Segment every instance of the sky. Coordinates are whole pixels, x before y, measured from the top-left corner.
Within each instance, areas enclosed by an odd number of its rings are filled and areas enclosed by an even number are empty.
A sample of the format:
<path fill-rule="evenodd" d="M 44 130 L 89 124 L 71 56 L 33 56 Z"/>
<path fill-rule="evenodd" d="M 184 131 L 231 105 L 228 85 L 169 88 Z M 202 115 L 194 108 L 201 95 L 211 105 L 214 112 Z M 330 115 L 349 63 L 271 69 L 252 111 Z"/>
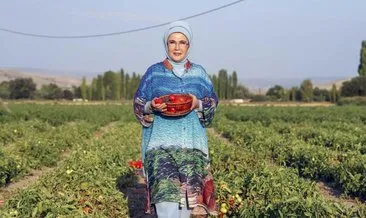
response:
<path fill-rule="evenodd" d="M 192 28 L 194 36 L 189 58 L 192 62 L 202 65 L 210 75 L 216 73 L 221 69 L 226 69 L 230 74 L 235 70 L 240 78 L 300 78 L 323 77 L 352 77 L 357 75 L 362 40 L 366 40 L 366 0 L 247 0 L 227 8 L 187 20 Z M 0 0 L 0 28 L 4 28 L 29 33 L 51 35 L 84 35 L 117 32 L 141 28 L 177 20 L 234 2 L 234 0 L 134 1 L 111 0 L 107 1 L 93 0 L 65 0 L 61 1 L 51 0 Z M 123 68 L 125 72 L 143 74 L 149 66 L 163 60 L 165 55 L 162 39 L 166 26 L 148 30 L 107 37 L 79 39 L 60 39 L 38 38 L 12 34 L 7 32 L 0 31 L 0 67 L 29 68 L 37 68 L 61 71 L 91 77 L 109 70 L 118 71 Z"/>

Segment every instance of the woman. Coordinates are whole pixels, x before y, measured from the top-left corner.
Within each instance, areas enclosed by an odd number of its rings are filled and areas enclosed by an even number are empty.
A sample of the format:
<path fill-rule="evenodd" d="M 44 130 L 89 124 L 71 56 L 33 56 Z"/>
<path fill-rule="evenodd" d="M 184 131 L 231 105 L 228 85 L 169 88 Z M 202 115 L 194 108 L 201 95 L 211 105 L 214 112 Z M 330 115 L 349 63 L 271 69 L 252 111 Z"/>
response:
<path fill-rule="evenodd" d="M 208 214 L 217 215 L 214 194 L 213 178 L 210 172 L 206 131 L 205 127 L 211 123 L 218 104 L 218 100 L 209 77 L 202 66 L 190 62 L 187 58 L 191 48 L 193 35 L 191 29 L 188 24 L 182 21 L 170 23 L 165 33 L 163 39 L 167 58 L 163 61 L 152 65 L 143 76 L 134 98 L 134 111 L 137 118 L 142 125 L 142 159 L 144 163 L 144 172 L 147 178 L 148 192 L 148 202 L 147 206 L 154 205 L 159 218 L 164 217 L 187 217 L 198 214 L 203 215 Z M 191 111 L 184 116 L 174 117 L 165 116 L 161 113 L 167 110 L 165 103 L 157 104 L 154 100 L 161 96 L 175 93 L 188 94 L 193 98 Z"/>

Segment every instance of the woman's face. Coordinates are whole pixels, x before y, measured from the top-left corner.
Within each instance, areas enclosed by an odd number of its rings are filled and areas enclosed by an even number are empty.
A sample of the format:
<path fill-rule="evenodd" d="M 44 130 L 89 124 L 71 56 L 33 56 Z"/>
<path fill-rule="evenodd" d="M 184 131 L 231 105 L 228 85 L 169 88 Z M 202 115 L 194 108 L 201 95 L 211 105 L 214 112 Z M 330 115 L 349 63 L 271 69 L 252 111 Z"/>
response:
<path fill-rule="evenodd" d="M 173 33 L 171 34 L 170 34 L 167 40 L 168 54 L 171 59 L 176 62 L 181 62 L 186 57 L 188 49 L 189 49 L 189 43 L 185 35 L 181 33 Z"/>

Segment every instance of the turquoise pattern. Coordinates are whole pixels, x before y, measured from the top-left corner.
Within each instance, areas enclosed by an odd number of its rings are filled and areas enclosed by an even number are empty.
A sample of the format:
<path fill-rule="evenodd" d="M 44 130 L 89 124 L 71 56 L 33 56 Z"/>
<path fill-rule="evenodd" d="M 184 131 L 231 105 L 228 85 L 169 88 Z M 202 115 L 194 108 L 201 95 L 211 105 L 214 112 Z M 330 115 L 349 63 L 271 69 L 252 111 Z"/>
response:
<path fill-rule="evenodd" d="M 181 77 L 179 77 L 169 70 L 164 61 L 151 66 L 143 76 L 134 98 L 134 111 L 137 118 L 143 127 L 142 144 L 142 160 L 144 160 L 146 151 L 152 149 L 161 147 L 177 146 L 183 148 L 197 149 L 208 155 L 208 147 L 205 127 L 210 124 L 218 104 L 218 100 L 213 88 L 210 78 L 202 66 L 195 64 L 189 62 L 189 66 Z M 149 114 L 144 114 L 144 107 L 146 103 L 156 97 L 173 93 L 187 94 L 191 93 L 203 102 L 203 111 L 193 111 L 184 116 L 178 117 L 168 117 L 164 116 L 159 113 Z"/>
<path fill-rule="evenodd" d="M 187 198 L 187 206 L 192 209 L 192 214 L 206 214 L 217 215 L 216 204 L 214 193 L 214 187 L 212 175 L 210 171 L 207 139 L 205 127 L 209 125 L 213 118 L 218 102 L 217 97 L 215 93 L 209 76 L 201 66 L 187 61 L 183 75 L 179 76 L 173 73 L 172 66 L 167 59 L 165 61 L 152 65 L 143 76 L 134 98 L 134 111 L 136 116 L 142 127 L 142 159 L 144 163 L 144 174 L 146 177 L 148 194 L 146 201 L 146 213 L 152 212 L 151 204 L 162 202 L 174 202 L 179 203 L 183 207 Z M 184 116 L 174 117 L 167 117 L 158 112 L 151 114 L 145 113 L 145 107 L 146 103 L 157 97 L 174 93 L 179 94 L 192 94 L 202 101 L 202 111 L 194 110 Z"/>

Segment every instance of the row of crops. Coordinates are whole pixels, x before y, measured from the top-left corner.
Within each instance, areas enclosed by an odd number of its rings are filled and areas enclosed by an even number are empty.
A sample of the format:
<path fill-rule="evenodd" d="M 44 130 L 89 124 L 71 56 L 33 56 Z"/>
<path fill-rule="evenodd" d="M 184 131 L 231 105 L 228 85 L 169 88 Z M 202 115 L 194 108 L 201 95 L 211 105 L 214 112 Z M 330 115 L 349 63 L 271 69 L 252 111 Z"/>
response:
<path fill-rule="evenodd" d="M 27 174 L 33 169 L 39 169 L 42 167 L 54 167 L 59 160 L 76 146 L 92 136 L 92 133 L 102 126 L 113 121 L 133 118 L 123 115 L 129 113 L 129 108 L 124 108 L 114 105 L 105 106 L 99 105 L 88 107 L 84 106 L 21 104 L 5 105 L 0 110 L 0 187 L 20 178 Z"/>
<path fill-rule="evenodd" d="M 355 197 L 364 202 L 366 195 L 366 142 L 364 134 L 366 130 L 363 117 L 365 116 L 363 112 L 364 108 L 356 107 L 312 108 L 264 108 L 222 107 L 213 127 L 226 138 L 229 139 L 236 152 L 242 155 L 249 153 L 255 155 L 254 164 L 263 163 L 267 167 L 279 167 L 287 171 L 281 181 L 285 181 L 292 175 L 311 182 L 323 181 L 329 184 L 346 195 Z M 307 195 L 296 195 L 295 199 L 305 200 Z M 281 204 L 287 199 L 280 199 Z M 300 214 L 309 215 L 308 211 Z M 251 175 L 246 172 L 240 175 Z M 266 194 L 272 198 L 273 194 Z M 298 181 L 293 178 L 289 181 Z M 230 159 L 235 155 L 229 155 Z M 272 187 L 265 191 L 271 191 Z M 315 211 L 320 212 L 318 207 Z M 329 209 L 334 212 L 338 210 Z M 272 168 L 271 173 L 275 172 Z M 282 216 L 278 214 L 274 216 Z"/>
<path fill-rule="evenodd" d="M 339 201 L 335 202 L 324 197 L 317 187 L 315 181 L 321 179 L 330 182 L 345 193 L 360 197 L 364 195 L 364 178 L 366 165 L 362 166 L 365 154 L 362 132 L 366 130 L 358 108 L 330 108 L 335 112 L 329 112 L 325 109 L 293 108 L 235 108 L 220 106 L 213 125 L 215 130 L 210 132 L 209 137 L 211 164 L 215 180 L 217 200 L 221 217 L 289 217 L 293 216 L 326 217 L 366 217 L 366 207 L 362 204 L 348 206 Z M 34 184 L 7 197 L 5 204 L 0 209 L 0 217 L 83 217 L 89 215 L 97 217 L 127 217 L 142 213 L 133 210 L 135 204 L 124 190 L 136 186 L 136 177 L 128 162 L 140 158 L 140 140 L 141 128 L 133 116 L 131 106 L 103 105 L 60 105 L 10 104 L 0 109 L 0 123 L 2 127 L 0 131 L 0 186 L 19 180 L 31 170 L 48 166 L 55 167 L 52 171 L 43 176 Z M 113 122 L 101 137 L 95 137 L 95 132 Z M 226 137 L 226 141 L 216 135 L 215 131 Z"/>
<path fill-rule="evenodd" d="M 0 217 L 82 217 L 86 215 L 92 215 L 98 217 L 128 217 L 128 202 L 126 198 L 120 190 L 123 186 L 128 184 L 132 179 L 131 169 L 128 167 L 127 162 L 132 159 L 136 159 L 139 155 L 139 150 L 137 145 L 139 141 L 137 137 L 133 137 L 139 128 L 136 123 L 126 126 L 121 123 L 119 123 L 98 139 L 86 140 L 74 146 L 70 155 L 56 169 L 44 176 L 36 183 L 24 190 L 19 192 L 6 201 L 5 207 L 0 210 Z M 118 178 L 124 178 L 120 182 Z"/>
<path fill-rule="evenodd" d="M 258 153 L 250 148 L 233 146 L 232 143 L 223 142 L 211 136 L 211 158 L 212 158 L 217 195 L 219 200 L 220 211 L 225 213 L 223 217 L 364 217 L 366 213 L 366 207 L 359 205 L 352 207 L 346 206 L 339 202 L 332 201 L 323 196 L 314 182 L 303 178 L 299 175 L 295 169 L 284 167 L 274 164 L 271 160 Z M 239 200 L 234 196 L 239 195 Z"/>

